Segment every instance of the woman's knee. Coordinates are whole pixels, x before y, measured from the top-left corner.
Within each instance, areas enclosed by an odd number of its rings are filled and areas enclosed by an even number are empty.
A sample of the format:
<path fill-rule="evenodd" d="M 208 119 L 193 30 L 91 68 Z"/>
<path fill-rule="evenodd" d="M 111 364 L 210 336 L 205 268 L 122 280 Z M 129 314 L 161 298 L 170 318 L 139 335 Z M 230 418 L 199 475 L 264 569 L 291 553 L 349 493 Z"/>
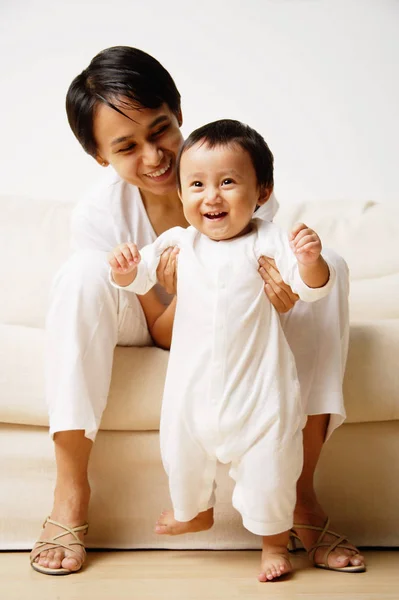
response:
<path fill-rule="evenodd" d="M 52 314 L 58 316 L 60 312 L 64 315 L 71 311 L 83 318 L 86 311 L 94 315 L 98 314 L 105 306 L 113 313 L 117 313 L 118 291 L 109 283 L 108 269 L 105 253 L 93 251 L 78 251 L 72 255 L 57 273 L 52 286 L 50 297 L 50 309 L 48 315 L 50 319 Z"/>
<path fill-rule="evenodd" d="M 334 268 L 336 273 L 336 283 L 335 287 L 339 290 L 340 294 L 347 298 L 349 291 L 349 269 L 347 264 L 343 257 L 333 250 L 329 248 L 324 248 L 323 253 L 324 257 L 329 261 Z"/>
<path fill-rule="evenodd" d="M 90 290 L 95 294 L 104 290 L 114 290 L 110 283 L 108 274 L 109 270 L 106 261 L 106 253 L 95 251 L 84 250 L 76 252 L 65 262 L 56 275 L 53 282 L 52 292 L 56 291 L 60 288 L 64 291 L 71 293 L 85 289 Z"/>
<path fill-rule="evenodd" d="M 349 269 L 345 259 L 332 249 L 328 248 L 323 248 L 323 254 L 326 259 L 330 262 L 337 272 L 337 276 L 347 278 L 349 277 Z"/>

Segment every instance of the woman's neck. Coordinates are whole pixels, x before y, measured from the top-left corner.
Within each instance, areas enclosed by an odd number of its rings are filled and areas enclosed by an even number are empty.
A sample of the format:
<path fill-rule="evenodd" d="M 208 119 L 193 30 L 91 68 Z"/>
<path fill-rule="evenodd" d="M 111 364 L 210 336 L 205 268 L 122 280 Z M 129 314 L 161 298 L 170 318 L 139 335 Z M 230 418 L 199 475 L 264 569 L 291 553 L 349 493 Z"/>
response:
<path fill-rule="evenodd" d="M 146 191 L 140 191 L 144 206 L 151 224 L 157 236 L 170 228 L 178 226 L 186 228 L 189 225 L 185 218 L 181 202 L 176 191 L 165 195 L 155 195 Z"/>
<path fill-rule="evenodd" d="M 160 195 L 156 195 L 148 191 L 144 191 L 140 189 L 140 193 L 145 207 L 147 211 L 151 208 L 157 208 L 163 206 L 167 210 L 178 208 L 181 206 L 181 202 L 176 190 L 168 194 Z"/>

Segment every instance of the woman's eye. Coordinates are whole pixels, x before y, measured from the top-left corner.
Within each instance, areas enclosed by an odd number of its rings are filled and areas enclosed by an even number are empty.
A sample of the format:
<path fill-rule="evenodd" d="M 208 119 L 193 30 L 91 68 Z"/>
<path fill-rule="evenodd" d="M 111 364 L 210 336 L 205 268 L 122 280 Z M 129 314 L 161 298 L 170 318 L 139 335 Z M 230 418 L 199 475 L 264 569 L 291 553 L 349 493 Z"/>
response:
<path fill-rule="evenodd" d="M 163 126 L 151 134 L 151 137 L 155 138 L 161 135 L 168 129 L 169 125 L 169 124 Z"/>
<path fill-rule="evenodd" d="M 119 151 L 118 149 L 118 153 L 126 153 L 133 150 L 136 146 L 136 144 L 130 144 L 130 145 L 120 149 Z"/>

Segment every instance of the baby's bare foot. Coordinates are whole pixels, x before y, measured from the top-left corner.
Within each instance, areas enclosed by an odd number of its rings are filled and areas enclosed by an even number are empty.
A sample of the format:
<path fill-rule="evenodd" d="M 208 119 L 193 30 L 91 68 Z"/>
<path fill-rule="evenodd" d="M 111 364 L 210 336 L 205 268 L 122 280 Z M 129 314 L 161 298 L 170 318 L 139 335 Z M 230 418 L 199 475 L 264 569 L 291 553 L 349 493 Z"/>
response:
<path fill-rule="evenodd" d="M 155 526 L 155 533 L 163 535 L 179 535 L 187 533 L 193 533 L 208 530 L 214 525 L 213 514 L 213 508 L 211 508 L 206 511 L 200 513 L 193 519 L 187 522 L 178 521 L 174 518 L 174 514 L 172 510 L 162 512 Z"/>
<path fill-rule="evenodd" d="M 258 577 L 259 582 L 265 582 L 270 581 L 287 574 L 292 571 L 292 566 L 289 559 L 289 555 L 287 549 L 283 546 L 277 546 L 267 545 L 264 543 L 263 545 L 261 563 L 261 571 Z"/>

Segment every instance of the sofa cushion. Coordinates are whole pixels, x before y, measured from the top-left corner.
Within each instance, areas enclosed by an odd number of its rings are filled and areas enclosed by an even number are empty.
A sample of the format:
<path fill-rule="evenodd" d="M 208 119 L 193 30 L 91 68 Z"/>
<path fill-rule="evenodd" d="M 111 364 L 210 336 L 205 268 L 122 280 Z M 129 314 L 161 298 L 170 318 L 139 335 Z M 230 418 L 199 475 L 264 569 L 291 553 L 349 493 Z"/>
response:
<path fill-rule="evenodd" d="M 344 387 L 349 423 L 399 420 L 399 404 L 397 400 L 399 385 L 397 358 L 399 351 L 399 320 L 357 323 L 352 325 L 349 355 Z M 114 367 L 108 405 L 100 429 L 113 430 L 158 430 L 163 386 L 169 352 L 156 348 L 125 348 L 117 347 L 115 351 Z M 18 326 L 0 325 L 0 355 L 2 365 L 0 375 L 0 422 L 14 424 L 47 426 L 48 422 L 47 412 L 44 400 L 44 381 L 43 370 L 44 330 Z"/>

